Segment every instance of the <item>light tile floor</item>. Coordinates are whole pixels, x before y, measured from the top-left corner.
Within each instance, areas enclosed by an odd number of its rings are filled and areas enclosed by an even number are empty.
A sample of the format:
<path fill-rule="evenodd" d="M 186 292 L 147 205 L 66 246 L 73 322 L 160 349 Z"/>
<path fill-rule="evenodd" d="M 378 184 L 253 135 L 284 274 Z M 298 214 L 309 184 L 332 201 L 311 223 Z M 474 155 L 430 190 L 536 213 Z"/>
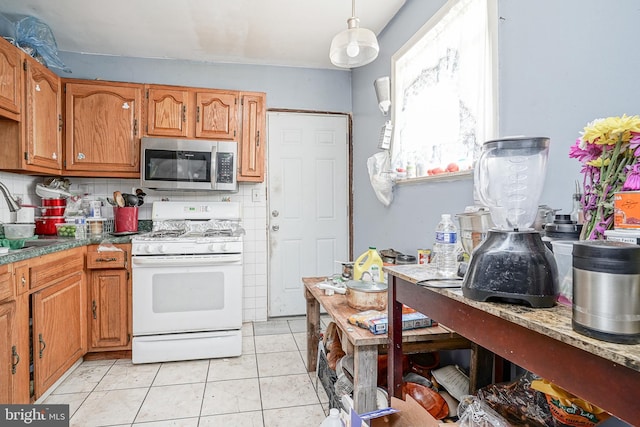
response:
<path fill-rule="evenodd" d="M 144 426 L 207 427 L 211 426 L 274 427 L 319 426 L 328 412 L 328 398 L 320 382 L 316 380 L 315 372 L 308 373 L 306 369 L 306 321 L 304 317 L 243 324 L 243 353 L 241 357 L 231 358 L 133 365 L 129 359 L 82 362 L 42 403 L 57 403 L 70 404 L 71 427 L 124 426 Z M 327 320 L 323 315 L 322 323 L 325 327 Z"/>

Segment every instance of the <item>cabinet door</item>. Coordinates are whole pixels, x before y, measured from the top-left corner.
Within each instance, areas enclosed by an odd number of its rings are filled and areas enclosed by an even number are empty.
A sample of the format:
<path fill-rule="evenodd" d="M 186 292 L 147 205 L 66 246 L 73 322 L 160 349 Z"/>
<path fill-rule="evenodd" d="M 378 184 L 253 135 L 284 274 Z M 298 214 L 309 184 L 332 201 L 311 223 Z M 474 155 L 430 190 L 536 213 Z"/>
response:
<path fill-rule="evenodd" d="M 129 304 L 127 270 L 93 270 L 90 274 L 90 291 L 91 316 L 89 324 L 90 332 L 90 350 L 120 347 L 124 347 L 129 344 L 128 309 Z"/>
<path fill-rule="evenodd" d="M 195 136 L 198 138 L 221 139 L 229 139 L 233 140 L 236 136 L 237 118 L 237 107 L 238 93 L 231 91 L 198 91 L 196 94 L 196 105 Z"/>
<path fill-rule="evenodd" d="M 142 85 L 98 82 L 84 83 L 67 82 L 65 93 L 65 116 L 66 120 L 65 141 L 66 145 L 65 160 L 65 174 L 80 176 L 102 176 L 139 178 L 139 162 L 140 142 L 138 126 L 142 105 Z"/>
<path fill-rule="evenodd" d="M 153 136 L 162 136 L 187 137 L 189 132 L 189 121 L 187 119 L 187 115 L 192 113 L 188 109 L 189 91 L 165 88 L 149 87 L 146 92 L 147 96 L 147 121 L 146 134 Z"/>
<path fill-rule="evenodd" d="M 13 302 L 0 304 L 0 342 L 2 343 L 0 346 L 0 402 L 5 403 L 13 403 L 13 397 L 12 392 L 13 388 L 13 367 L 16 360 L 15 354 L 17 352 L 13 337 L 13 321 L 15 306 Z"/>
<path fill-rule="evenodd" d="M 84 343 L 83 338 L 86 332 L 83 319 L 86 314 L 85 300 L 86 296 L 83 289 L 83 272 L 78 272 L 68 276 L 56 284 L 51 285 L 32 295 L 33 327 L 33 338 L 34 384 L 35 399 L 39 398 L 50 386 L 84 354 Z"/>
<path fill-rule="evenodd" d="M 26 105 L 24 121 L 26 119 L 26 161 L 28 165 L 38 166 L 60 173 L 62 166 L 62 140 L 61 87 L 60 78 L 54 73 L 37 63 L 30 61 L 25 61 L 26 67 L 25 81 Z"/>
<path fill-rule="evenodd" d="M 21 109 L 22 77 L 22 69 L 21 54 L 19 49 L 0 37 L 0 116 L 9 118 L 13 120 L 18 120 Z"/>
<path fill-rule="evenodd" d="M 264 181 L 265 146 L 266 144 L 266 113 L 265 109 L 266 97 L 265 93 L 243 93 L 241 96 L 242 112 L 242 134 L 240 144 L 240 168 L 238 177 L 238 181 L 245 181 L 260 182 Z"/>

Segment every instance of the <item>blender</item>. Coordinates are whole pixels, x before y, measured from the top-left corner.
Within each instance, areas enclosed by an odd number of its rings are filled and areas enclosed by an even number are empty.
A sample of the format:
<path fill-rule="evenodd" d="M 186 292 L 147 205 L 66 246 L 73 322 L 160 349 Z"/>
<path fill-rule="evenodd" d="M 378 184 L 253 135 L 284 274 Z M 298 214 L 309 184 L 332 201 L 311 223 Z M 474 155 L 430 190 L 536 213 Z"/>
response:
<path fill-rule="evenodd" d="M 540 233 L 531 227 L 536 217 L 545 176 L 550 140 L 544 137 L 527 138 L 518 137 L 488 141 L 483 144 L 482 152 L 476 164 L 474 182 L 477 196 L 482 203 L 489 208 L 494 227 L 488 230 L 485 240 L 473 251 L 463 282 L 462 291 L 464 296 L 477 301 L 498 301 L 529 305 L 535 308 L 550 307 L 555 304 L 558 293 L 557 265 L 552 252 L 544 245 Z"/>

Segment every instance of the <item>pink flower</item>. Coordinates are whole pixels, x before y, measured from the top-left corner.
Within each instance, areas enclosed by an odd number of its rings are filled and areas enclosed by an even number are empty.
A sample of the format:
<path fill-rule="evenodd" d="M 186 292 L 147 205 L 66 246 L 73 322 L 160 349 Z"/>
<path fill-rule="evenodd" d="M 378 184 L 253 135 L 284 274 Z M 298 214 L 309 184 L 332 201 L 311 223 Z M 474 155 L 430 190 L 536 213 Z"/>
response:
<path fill-rule="evenodd" d="M 590 161 L 595 160 L 602 155 L 602 146 L 595 144 L 587 144 L 585 149 L 580 148 L 581 139 L 577 139 L 575 144 L 569 148 L 569 157 L 578 159 L 581 163 L 585 164 Z M 640 134 L 638 137 L 638 143 L 640 146 Z"/>
<path fill-rule="evenodd" d="M 634 151 L 634 157 L 640 157 L 640 133 L 632 132 L 631 133 L 631 138 L 629 142 L 629 148 Z"/>
<path fill-rule="evenodd" d="M 636 163 L 628 174 L 622 188 L 622 191 L 627 191 L 640 190 L 640 164 Z"/>

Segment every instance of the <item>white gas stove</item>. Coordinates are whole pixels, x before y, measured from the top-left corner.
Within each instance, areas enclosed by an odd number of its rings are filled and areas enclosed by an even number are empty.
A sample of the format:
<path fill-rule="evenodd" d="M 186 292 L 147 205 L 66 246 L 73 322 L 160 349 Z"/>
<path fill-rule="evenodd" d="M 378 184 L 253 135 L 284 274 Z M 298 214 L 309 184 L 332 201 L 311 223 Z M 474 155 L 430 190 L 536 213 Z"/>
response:
<path fill-rule="evenodd" d="M 152 209 L 153 231 L 132 237 L 133 305 L 133 330 L 132 363 L 143 363 L 237 356 L 241 354 L 242 298 L 243 279 L 241 205 L 233 202 L 155 202 Z"/>

